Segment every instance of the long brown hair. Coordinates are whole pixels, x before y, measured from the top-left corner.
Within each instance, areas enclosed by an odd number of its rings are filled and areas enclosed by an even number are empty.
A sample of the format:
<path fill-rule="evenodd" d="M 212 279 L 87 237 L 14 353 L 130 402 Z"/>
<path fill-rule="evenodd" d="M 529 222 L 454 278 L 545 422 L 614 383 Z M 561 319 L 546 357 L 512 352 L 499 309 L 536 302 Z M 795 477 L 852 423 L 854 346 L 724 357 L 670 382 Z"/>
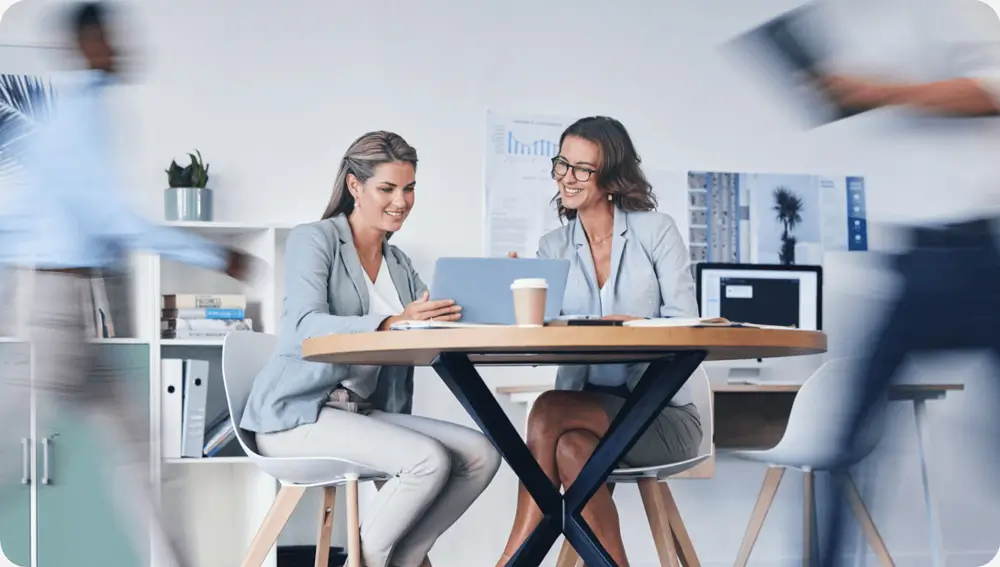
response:
<path fill-rule="evenodd" d="M 329 203 L 321 219 L 325 220 L 341 214 L 348 215 L 354 210 L 355 201 L 348 188 L 347 177 L 352 174 L 362 183 L 370 179 L 378 166 L 385 163 L 400 162 L 410 163 L 416 169 L 418 160 L 416 150 L 397 134 L 386 131 L 374 131 L 361 136 L 351 144 L 341 161 Z"/>
<path fill-rule="evenodd" d="M 601 150 L 602 162 L 596 174 L 598 187 L 607 192 L 615 206 L 628 212 L 657 210 L 657 202 L 651 186 L 641 169 L 641 159 L 625 127 L 617 119 L 601 116 L 593 116 L 578 120 L 564 131 L 560 139 L 560 149 L 567 136 L 575 136 L 589 141 L 597 145 Z M 557 207 L 559 217 L 565 219 L 575 219 L 577 212 L 563 207 L 558 192 L 553 200 Z"/>

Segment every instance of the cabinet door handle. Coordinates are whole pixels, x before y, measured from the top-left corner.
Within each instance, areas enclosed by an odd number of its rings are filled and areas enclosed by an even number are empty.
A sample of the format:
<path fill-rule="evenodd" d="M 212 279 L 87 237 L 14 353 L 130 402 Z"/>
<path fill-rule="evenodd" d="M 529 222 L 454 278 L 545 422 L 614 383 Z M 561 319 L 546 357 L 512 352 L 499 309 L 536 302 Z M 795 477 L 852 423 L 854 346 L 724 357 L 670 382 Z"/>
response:
<path fill-rule="evenodd" d="M 22 451 L 22 476 L 21 483 L 25 485 L 30 484 L 31 479 L 30 476 L 30 450 L 29 439 L 26 437 L 21 439 Z"/>
<path fill-rule="evenodd" d="M 49 473 L 49 455 L 50 437 L 43 437 L 41 441 L 43 453 L 42 456 L 42 475 L 41 482 L 43 485 L 47 485 L 51 484 L 51 481 Z"/>

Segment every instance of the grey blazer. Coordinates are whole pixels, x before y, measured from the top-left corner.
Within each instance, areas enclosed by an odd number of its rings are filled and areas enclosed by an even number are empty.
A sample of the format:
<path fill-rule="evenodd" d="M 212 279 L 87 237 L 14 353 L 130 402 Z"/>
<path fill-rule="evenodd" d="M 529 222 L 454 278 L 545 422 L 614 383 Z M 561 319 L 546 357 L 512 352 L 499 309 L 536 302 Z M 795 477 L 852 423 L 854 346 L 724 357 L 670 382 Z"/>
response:
<path fill-rule="evenodd" d="M 688 251 L 675 222 L 669 215 L 657 212 L 627 212 L 615 208 L 610 274 L 605 286 L 610 286 L 613 305 L 610 313 L 653 318 L 668 317 L 698 317 L 698 309 Z M 602 311 L 600 292 L 588 239 L 580 222 L 576 219 L 542 236 L 537 257 L 569 259 L 571 263 L 564 299 L 562 313 L 566 315 L 600 315 Z M 557 370 L 556 388 L 564 390 L 582 390 L 587 382 L 590 367 L 586 365 L 564 365 Z M 627 386 L 632 390 L 648 364 L 629 364 Z M 684 392 L 678 392 L 677 400 L 685 397 Z"/>
<path fill-rule="evenodd" d="M 244 429 L 260 433 L 280 431 L 316 421 L 321 408 L 334 388 L 348 376 L 350 365 L 335 365 L 305 361 L 301 356 L 301 344 L 304 339 L 327 335 L 376 331 L 385 316 L 368 315 L 370 304 L 362 267 L 346 217 L 340 216 L 298 226 L 289 233 L 286 249 L 285 295 L 279 344 L 273 357 L 255 379 L 241 424 Z M 369 398 L 375 408 L 394 413 L 409 413 L 412 407 L 413 367 L 388 366 L 379 370 L 377 391 Z M 387 267 L 403 305 L 407 305 L 423 293 L 426 287 L 413 268 L 410 259 L 396 247 L 385 242 L 383 252 Z"/>

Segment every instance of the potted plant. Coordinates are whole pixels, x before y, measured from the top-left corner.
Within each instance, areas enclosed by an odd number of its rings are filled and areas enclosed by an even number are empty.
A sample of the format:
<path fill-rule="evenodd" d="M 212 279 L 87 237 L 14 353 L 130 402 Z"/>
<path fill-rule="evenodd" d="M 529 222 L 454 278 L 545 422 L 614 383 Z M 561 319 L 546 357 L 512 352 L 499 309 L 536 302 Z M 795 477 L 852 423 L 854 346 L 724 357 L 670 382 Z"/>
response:
<path fill-rule="evenodd" d="M 209 178 L 209 165 L 204 163 L 200 151 L 196 150 L 194 154 L 188 153 L 191 163 L 184 167 L 179 166 L 175 160 L 171 164 L 167 171 L 169 188 L 165 190 L 165 215 L 167 221 L 211 221 L 213 216 L 212 205 L 212 190 L 207 185 Z"/>

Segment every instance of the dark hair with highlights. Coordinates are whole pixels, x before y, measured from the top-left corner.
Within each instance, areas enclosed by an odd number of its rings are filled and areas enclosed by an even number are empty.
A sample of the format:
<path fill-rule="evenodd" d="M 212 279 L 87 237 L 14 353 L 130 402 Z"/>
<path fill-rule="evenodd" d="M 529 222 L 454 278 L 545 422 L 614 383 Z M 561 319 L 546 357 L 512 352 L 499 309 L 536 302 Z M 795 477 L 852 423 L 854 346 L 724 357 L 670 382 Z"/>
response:
<path fill-rule="evenodd" d="M 641 160 L 626 129 L 618 120 L 603 116 L 593 116 L 578 120 L 564 131 L 560 139 L 560 150 L 565 139 L 570 135 L 590 141 L 601 149 L 601 161 L 596 176 L 598 187 L 609 194 L 615 206 L 627 212 L 648 211 L 656 210 L 657 202 L 651 186 L 641 168 Z M 577 212 L 573 210 L 564 208 L 558 193 L 553 200 L 556 204 L 560 218 L 575 219 Z"/>

